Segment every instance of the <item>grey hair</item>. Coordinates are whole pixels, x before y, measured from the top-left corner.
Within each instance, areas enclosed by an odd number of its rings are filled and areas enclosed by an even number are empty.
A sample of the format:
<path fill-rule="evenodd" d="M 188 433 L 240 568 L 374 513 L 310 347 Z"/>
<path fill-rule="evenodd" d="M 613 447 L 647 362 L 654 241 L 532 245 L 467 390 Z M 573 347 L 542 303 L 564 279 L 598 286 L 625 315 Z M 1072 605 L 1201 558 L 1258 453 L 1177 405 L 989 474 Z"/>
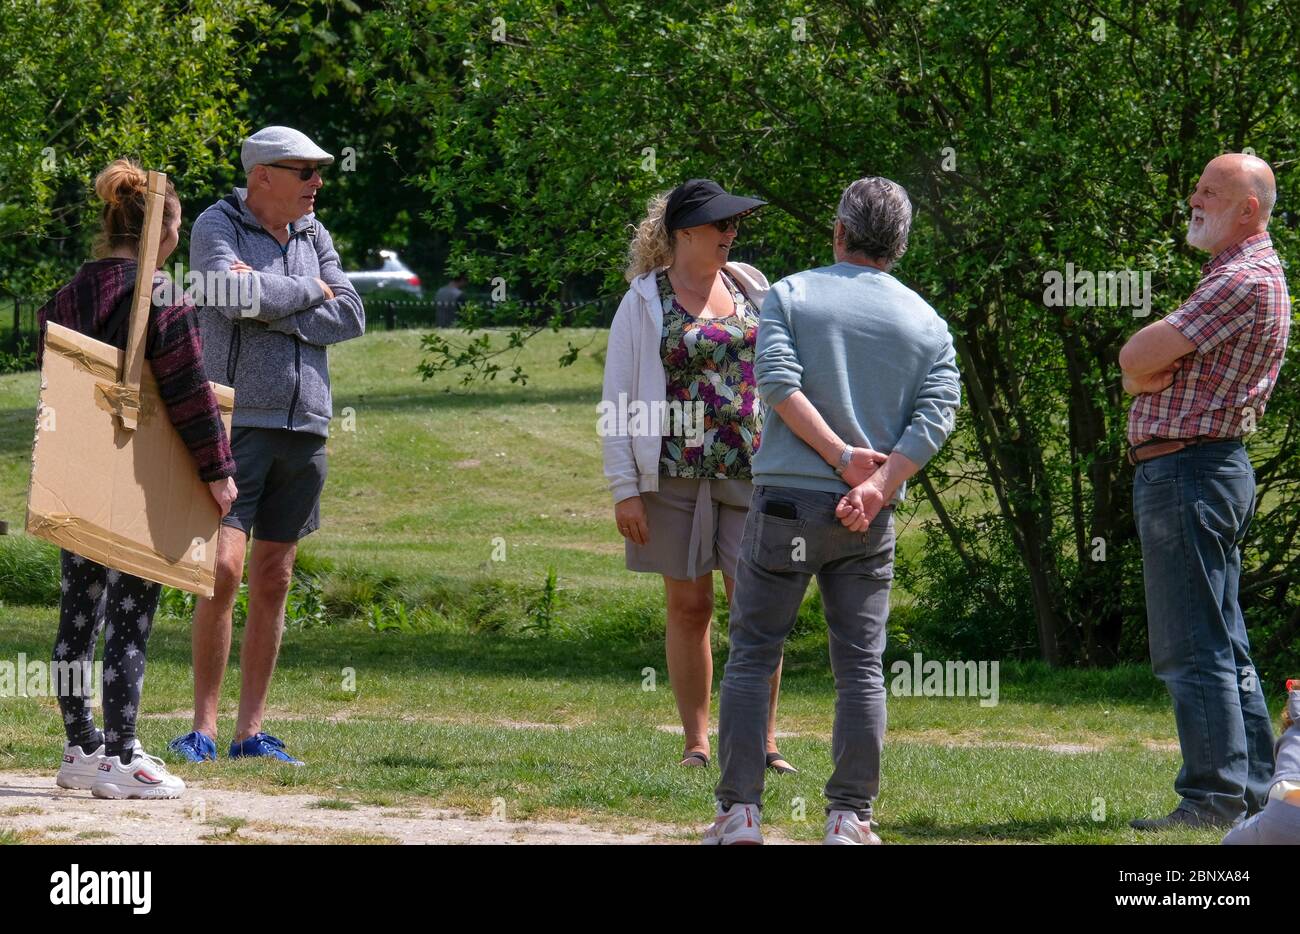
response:
<path fill-rule="evenodd" d="M 1270 179 L 1271 171 L 1266 162 L 1256 156 L 1247 155 L 1243 162 L 1243 167 L 1247 174 L 1249 188 L 1256 197 L 1259 204 L 1259 212 L 1265 221 L 1269 220 L 1276 202 L 1277 194 L 1275 185 Z"/>
<path fill-rule="evenodd" d="M 1260 184 L 1255 189 L 1255 193 L 1260 205 L 1259 209 L 1261 214 L 1266 220 L 1270 218 L 1276 202 L 1276 191 L 1274 187 L 1264 184 Z"/>
<path fill-rule="evenodd" d="M 843 224 L 846 250 L 892 265 L 906 252 L 912 217 L 912 206 L 906 190 L 899 184 L 883 177 L 868 176 L 853 182 L 844 191 L 837 209 L 837 219 Z"/>

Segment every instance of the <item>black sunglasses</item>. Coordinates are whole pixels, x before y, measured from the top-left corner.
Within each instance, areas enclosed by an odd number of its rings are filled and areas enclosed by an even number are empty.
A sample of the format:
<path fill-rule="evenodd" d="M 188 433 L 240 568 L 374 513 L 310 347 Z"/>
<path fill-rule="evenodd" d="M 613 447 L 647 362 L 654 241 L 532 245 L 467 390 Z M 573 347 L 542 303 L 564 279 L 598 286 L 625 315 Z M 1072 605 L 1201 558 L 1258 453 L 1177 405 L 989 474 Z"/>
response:
<path fill-rule="evenodd" d="M 307 181 L 311 179 L 313 175 L 319 172 L 320 166 L 301 167 L 284 165 L 273 163 L 266 163 L 267 167 L 273 167 L 293 171 L 297 173 L 300 181 Z"/>
<path fill-rule="evenodd" d="M 746 215 L 736 215 L 731 217 L 711 222 L 716 229 L 723 233 L 733 230 L 739 230 L 740 222 Z"/>

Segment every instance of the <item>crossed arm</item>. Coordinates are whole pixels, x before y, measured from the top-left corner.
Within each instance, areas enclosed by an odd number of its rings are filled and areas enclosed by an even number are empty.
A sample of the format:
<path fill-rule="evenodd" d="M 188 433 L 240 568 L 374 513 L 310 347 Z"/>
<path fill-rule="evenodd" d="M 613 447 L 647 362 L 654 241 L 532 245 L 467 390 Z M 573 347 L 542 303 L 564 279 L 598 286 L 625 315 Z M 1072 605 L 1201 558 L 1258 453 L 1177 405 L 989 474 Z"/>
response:
<path fill-rule="evenodd" d="M 306 342 L 322 346 L 337 343 L 361 336 L 365 330 L 365 317 L 363 303 L 342 268 L 338 254 L 327 231 L 318 226 L 317 245 L 319 268 L 319 282 L 325 294 L 322 302 L 278 319 L 269 325 L 269 329 L 293 335 Z"/>
<path fill-rule="evenodd" d="M 1123 376 L 1123 389 L 1131 395 L 1159 392 L 1170 386 L 1183 358 L 1195 351 L 1195 345 L 1172 325 L 1162 320 L 1146 326 L 1132 336 L 1120 351 L 1119 362 Z"/>
<path fill-rule="evenodd" d="M 342 269 L 331 239 L 323 227 L 317 227 L 319 277 L 255 270 L 242 260 L 236 250 L 230 222 L 224 218 L 203 216 L 195 225 L 191 238 L 191 266 L 194 271 L 231 273 L 252 279 L 252 303 L 246 307 L 236 298 L 228 297 L 225 304 L 217 304 L 211 296 L 203 303 L 233 320 L 245 318 L 260 322 L 269 329 L 295 336 L 312 344 L 327 345 L 360 336 L 365 330 L 364 310 L 361 300 Z"/>

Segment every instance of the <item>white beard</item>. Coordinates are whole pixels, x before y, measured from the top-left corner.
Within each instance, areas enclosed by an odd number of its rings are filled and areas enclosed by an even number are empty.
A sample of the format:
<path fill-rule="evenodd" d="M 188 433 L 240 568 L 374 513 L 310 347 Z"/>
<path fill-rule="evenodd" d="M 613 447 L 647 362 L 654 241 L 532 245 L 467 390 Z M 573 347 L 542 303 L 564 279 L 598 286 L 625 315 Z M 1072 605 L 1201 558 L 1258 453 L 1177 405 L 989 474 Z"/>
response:
<path fill-rule="evenodd" d="M 1201 250 L 1210 251 L 1215 243 L 1219 242 L 1230 222 L 1230 216 L 1226 213 L 1215 216 L 1202 215 L 1203 220 L 1200 226 L 1196 227 L 1189 223 L 1186 239 L 1188 245 Z"/>

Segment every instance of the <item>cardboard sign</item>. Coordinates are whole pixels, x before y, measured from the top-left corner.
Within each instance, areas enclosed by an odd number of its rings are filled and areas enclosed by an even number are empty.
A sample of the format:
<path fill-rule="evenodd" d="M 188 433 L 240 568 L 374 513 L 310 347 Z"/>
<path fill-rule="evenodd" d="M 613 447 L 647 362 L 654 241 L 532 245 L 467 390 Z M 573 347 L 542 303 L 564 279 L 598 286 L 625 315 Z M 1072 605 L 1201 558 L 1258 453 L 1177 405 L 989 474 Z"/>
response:
<path fill-rule="evenodd" d="M 51 322 L 47 325 L 26 531 L 108 567 L 207 597 L 212 597 L 220 514 L 206 484 L 199 478 L 193 458 L 171 422 L 143 353 L 153 277 L 143 271 L 155 269 L 166 176 L 151 171 L 127 352 Z M 229 435 L 234 396 L 233 389 L 212 383 L 226 431 Z"/>

